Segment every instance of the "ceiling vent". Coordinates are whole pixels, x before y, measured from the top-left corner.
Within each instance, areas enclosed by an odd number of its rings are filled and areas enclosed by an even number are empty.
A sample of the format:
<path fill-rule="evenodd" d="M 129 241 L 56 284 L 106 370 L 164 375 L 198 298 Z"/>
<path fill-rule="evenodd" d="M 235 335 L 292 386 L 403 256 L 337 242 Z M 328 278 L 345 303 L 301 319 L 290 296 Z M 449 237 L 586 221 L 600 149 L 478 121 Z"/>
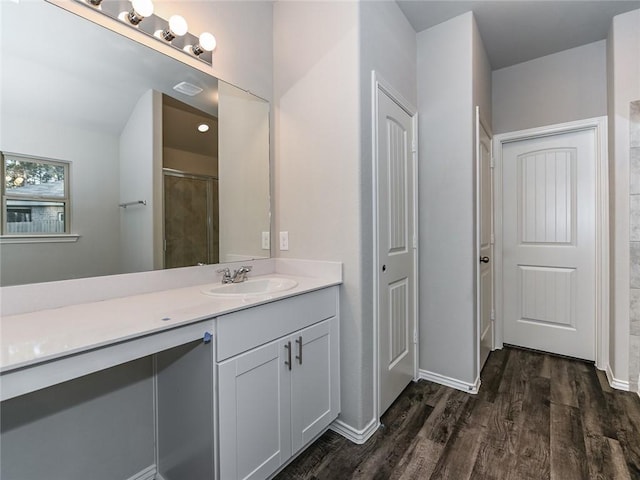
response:
<path fill-rule="evenodd" d="M 179 92 L 189 96 L 193 96 L 197 95 L 203 91 L 203 89 L 195 85 L 191 84 L 187 82 L 181 82 L 172 88 Z"/>

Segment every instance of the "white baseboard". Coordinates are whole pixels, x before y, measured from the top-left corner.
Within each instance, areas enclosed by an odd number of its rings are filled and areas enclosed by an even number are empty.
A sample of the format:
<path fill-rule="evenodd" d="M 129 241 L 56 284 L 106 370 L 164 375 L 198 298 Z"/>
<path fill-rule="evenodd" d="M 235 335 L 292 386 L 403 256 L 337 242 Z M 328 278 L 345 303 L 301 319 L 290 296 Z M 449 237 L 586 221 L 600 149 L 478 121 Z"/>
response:
<path fill-rule="evenodd" d="M 161 477 L 156 476 L 157 472 L 157 468 L 155 464 L 154 464 L 132 476 L 128 480 L 161 480 Z"/>
<path fill-rule="evenodd" d="M 630 391 L 630 382 L 618 379 L 615 378 L 611 369 L 610 365 L 607 365 L 605 370 L 608 381 L 610 386 L 615 389 L 626 391 Z"/>
<path fill-rule="evenodd" d="M 474 383 L 470 383 L 425 370 L 419 369 L 419 378 L 425 380 L 456 389 L 471 394 L 477 394 L 481 384 L 479 376 Z"/>
<path fill-rule="evenodd" d="M 335 420 L 328 428 L 332 430 L 354 443 L 359 444 L 364 444 L 377 430 L 380 425 L 379 419 L 374 418 L 363 430 L 357 430 L 340 420 Z"/>

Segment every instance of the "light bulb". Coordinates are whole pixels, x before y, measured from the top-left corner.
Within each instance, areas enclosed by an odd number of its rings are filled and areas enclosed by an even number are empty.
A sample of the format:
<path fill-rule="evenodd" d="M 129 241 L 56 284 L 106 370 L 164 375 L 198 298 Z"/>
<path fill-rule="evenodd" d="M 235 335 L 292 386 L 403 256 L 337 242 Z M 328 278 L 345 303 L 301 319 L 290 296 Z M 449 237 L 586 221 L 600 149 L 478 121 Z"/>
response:
<path fill-rule="evenodd" d="M 156 32 L 156 35 L 161 37 L 165 40 L 169 42 L 173 40 L 177 36 L 182 36 L 187 33 L 188 29 L 187 22 L 182 16 L 178 15 L 174 15 L 170 17 L 168 27 L 160 32 Z"/>
<path fill-rule="evenodd" d="M 186 20 L 182 16 L 178 15 L 172 15 L 169 20 L 169 29 L 173 32 L 175 36 L 182 36 L 186 34 L 188 30 L 188 26 Z"/>
<path fill-rule="evenodd" d="M 132 0 L 132 7 L 140 16 L 144 17 L 148 17 L 152 15 L 154 10 L 153 4 L 151 0 Z"/>
<path fill-rule="evenodd" d="M 199 39 L 199 43 L 202 49 L 209 52 L 213 51 L 216 47 L 217 43 L 215 37 L 210 32 L 205 32 L 200 35 Z"/>
<path fill-rule="evenodd" d="M 209 125 L 202 123 L 204 124 L 201 124 L 197 127 L 198 131 L 203 133 L 208 131 L 210 127 L 209 126 Z"/>
<path fill-rule="evenodd" d="M 212 52 L 216 47 L 217 42 L 215 38 L 210 32 L 205 32 L 200 35 L 199 39 L 199 43 L 191 47 L 191 51 L 195 56 L 199 56 L 205 51 Z"/>
<path fill-rule="evenodd" d="M 127 17 L 130 23 L 134 25 L 138 25 L 144 18 L 152 15 L 154 10 L 153 4 L 151 0 L 132 0 L 132 9 L 129 13 Z"/>

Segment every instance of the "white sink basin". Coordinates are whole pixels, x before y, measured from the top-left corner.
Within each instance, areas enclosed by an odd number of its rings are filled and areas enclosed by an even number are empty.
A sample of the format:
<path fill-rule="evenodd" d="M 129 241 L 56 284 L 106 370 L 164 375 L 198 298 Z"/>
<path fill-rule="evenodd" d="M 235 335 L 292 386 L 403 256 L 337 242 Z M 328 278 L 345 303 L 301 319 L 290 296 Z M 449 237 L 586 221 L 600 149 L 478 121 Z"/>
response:
<path fill-rule="evenodd" d="M 202 293 L 213 296 L 228 297 L 258 295 L 262 295 L 289 290 L 297 286 L 298 282 L 292 279 L 275 277 L 250 279 L 240 283 L 222 284 L 203 291 Z"/>

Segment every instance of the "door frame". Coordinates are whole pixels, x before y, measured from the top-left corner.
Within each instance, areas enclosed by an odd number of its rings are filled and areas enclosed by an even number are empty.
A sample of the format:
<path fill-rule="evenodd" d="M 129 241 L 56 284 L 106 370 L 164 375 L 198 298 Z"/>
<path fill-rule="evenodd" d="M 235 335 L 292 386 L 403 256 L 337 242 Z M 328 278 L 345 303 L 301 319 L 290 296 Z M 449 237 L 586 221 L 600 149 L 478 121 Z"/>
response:
<path fill-rule="evenodd" d="M 496 349 L 503 348 L 504 309 L 503 282 L 503 221 L 502 217 L 503 207 L 503 145 L 512 142 L 586 130 L 593 130 L 595 135 L 596 177 L 596 230 L 595 275 L 596 279 L 595 332 L 595 350 L 596 368 L 606 369 L 609 364 L 609 303 L 610 299 L 609 280 L 609 185 L 607 139 L 607 116 L 602 116 L 570 122 L 539 127 L 495 135 L 493 139 L 495 161 L 494 176 L 495 214 L 495 297 L 496 319 L 494 336 Z"/>
<path fill-rule="evenodd" d="M 373 248 L 372 252 L 373 278 L 373 338 L 373 397 L 374 423 L 378 425 L 381 414 L 379 403 L 379 323 L 378 296 L 380 280 L 380 268 L 378 258 L 378 204 L 379 200 L 378 187 L 377 121 L 379 108 L 378 101 L 378 90 L 387 95 L 411 117 L 413 134 L 412 158 L 414 174 L 413 183 L 413 219 L 414 235 L 412 240 L 414 253 L 414 330 L 413 334 L 414 352 L 414 381 L 419 378 L 418 367 L 419 345 L 418 341 L 419 335 L 418 326 L 419 314 L 419 303 L 418 299 L 419 285 L 419 275 L 418 240 L 418 152 L 418 117 L 416 107 L 408 101 L 376 72 L 372 69 L 372 111 L 371 115 L 372 133 L 372 202 Z"/>

